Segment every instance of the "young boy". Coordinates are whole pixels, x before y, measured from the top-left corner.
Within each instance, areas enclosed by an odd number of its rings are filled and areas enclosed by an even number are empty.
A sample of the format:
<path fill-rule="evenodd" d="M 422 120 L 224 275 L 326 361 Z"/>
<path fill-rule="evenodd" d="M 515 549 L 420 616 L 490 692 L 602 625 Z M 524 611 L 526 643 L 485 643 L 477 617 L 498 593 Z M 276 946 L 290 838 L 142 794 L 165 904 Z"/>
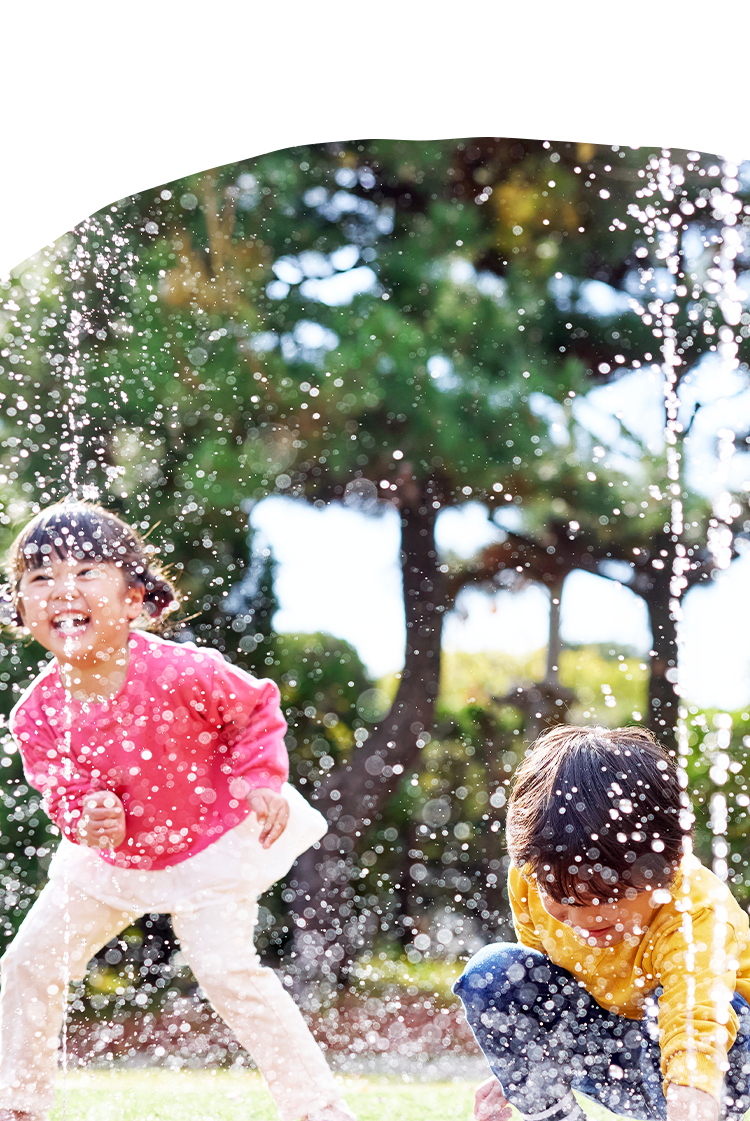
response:
<path fill-rule="evenodd" d="M 585 1116 L 572 1093 L 574 1088 L 618 1114 L 641 1119 L 716 1121 L 719 1115 L 738 1121 L 750 1106 L 750 944 L 747 917 L 723 882 L 693 858 L 674 762 L 645 730 L 561 726 L 542 735 L 518 770 L 508 810 L 509 894 L 518 944 L 490 944 L 472 958 L 455 987 L 465 1005 L 467 1018 L 495 1076 L 478 1088 L 475 1107 L 477 1121 L 507 1121 L 512 1103 L 527 1121 L 579 1121 Z"/>

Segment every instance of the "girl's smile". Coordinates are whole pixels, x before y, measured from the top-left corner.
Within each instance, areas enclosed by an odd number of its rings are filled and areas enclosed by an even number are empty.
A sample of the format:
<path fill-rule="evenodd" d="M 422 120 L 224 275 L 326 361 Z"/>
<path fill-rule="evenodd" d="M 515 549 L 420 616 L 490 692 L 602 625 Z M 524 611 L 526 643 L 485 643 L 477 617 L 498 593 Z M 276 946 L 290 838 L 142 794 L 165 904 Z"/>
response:
<path fill-rule="evenodd" d="M 22 572 L 18 590 L 19 610 L 25 626 L 43 647 L 53 653 L 61 665 L 79 671 L 73 681 L 85 693 L 102 695 L 103 680 L 110 676 L 103 664 L 121 652 L 127 665 L 127 644 L 131 623 L 142 613 L 143 588 L 128 586 L 122 571 L 111 561 L 102 562 L 53 557 L 48 564 Z M 120 657 L 117 676 L 122 676 L 123 657 Z"/>

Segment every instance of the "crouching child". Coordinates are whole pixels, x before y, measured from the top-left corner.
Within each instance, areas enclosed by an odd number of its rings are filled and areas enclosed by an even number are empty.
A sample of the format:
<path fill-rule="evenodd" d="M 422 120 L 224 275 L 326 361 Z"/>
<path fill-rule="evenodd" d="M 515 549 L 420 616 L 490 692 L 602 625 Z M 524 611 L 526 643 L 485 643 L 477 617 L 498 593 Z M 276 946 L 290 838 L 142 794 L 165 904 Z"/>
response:
<path fill-rule="evenodd" d="M 562 726 L 542 735 L 517 771 L 507 815 L 507 846 L 511 861 L 508 890 L 518 944 L 490 944 L 471 959 L 455 987 L 494 1076 L 477 1089 L 475 1115 L 480 1121 L 507 1121 L 512 1103 L 527 1121 L 578 1121 L 585 1116 L 572 1089 L 625 1117 L 674 1121 L 739 1121 L 750 1106 L 750 940 L 747 917 L 724 882 L 694 859 L 674 761 L 645 730 Z"/>

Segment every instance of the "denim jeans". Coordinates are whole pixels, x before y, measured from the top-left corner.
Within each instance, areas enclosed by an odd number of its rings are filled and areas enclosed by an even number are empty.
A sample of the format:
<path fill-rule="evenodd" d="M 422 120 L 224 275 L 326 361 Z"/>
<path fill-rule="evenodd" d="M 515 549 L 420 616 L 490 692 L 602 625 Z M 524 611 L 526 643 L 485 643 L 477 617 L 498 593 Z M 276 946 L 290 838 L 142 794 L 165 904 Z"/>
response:
<path fill-rule="evenodd" d="M 488 945 L 470 960 L 454 988 L 464 1003 L 467 1019 L 508 1101 L 525 1114 L 538 1114 L 552 1107 L 574 1088 L 619 1115 L 653 1121 L 666 1119 L 666 1101 L 663 1093 L 657 1020 L 659 989 L 646 998 L 646 1016 L 637 1022 L 603 1010 L 570 972 L 554 964 L 542 953 L 513 943 Z M 731 1002 L 739 1020 L 739 1033 L 730 1051 L 722 1101 L 724 1117 L 741 1119 L 750 1106 L 750 1005 L 737 993 Z"/>

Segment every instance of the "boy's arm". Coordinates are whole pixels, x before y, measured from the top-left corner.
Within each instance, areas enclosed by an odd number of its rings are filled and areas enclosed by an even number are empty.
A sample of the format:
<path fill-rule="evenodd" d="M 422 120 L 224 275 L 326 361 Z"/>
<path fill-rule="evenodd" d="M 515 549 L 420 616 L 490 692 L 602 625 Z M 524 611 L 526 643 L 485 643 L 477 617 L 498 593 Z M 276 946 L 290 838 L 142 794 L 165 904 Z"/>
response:
<path fill-rule="evenodd" d="M 693 1087 L 671 1084 L 667 1087 L 667 1121 L 718 1121 L 719 1109 L 719 1101 L 710 1094 Z"/>
<path fill-rule="evenodd" d="M 718 1101 L 720 1097 L 727 1054 L 737 1034 L 737 1017 L 730 1003 L 735 991 L 739 947 L 737 937 L 721 903 L 712 903 L 684 916 L 680 926 L 675 925 L 660 936 L 651 954 L 654 969 L 664 991 L 659 1000 L 659 1033 L 665 1093 L 673 1095 L 676 1121 L 689 1102 L 701 1103 L 704 1099 L 684 1093 L 688 1089 L 703 1093 Z M 717 907 L 725 912 L 721 920 L 715 911 Z M 700 1106 L 699 1118 L 704 1107 Z"/>

